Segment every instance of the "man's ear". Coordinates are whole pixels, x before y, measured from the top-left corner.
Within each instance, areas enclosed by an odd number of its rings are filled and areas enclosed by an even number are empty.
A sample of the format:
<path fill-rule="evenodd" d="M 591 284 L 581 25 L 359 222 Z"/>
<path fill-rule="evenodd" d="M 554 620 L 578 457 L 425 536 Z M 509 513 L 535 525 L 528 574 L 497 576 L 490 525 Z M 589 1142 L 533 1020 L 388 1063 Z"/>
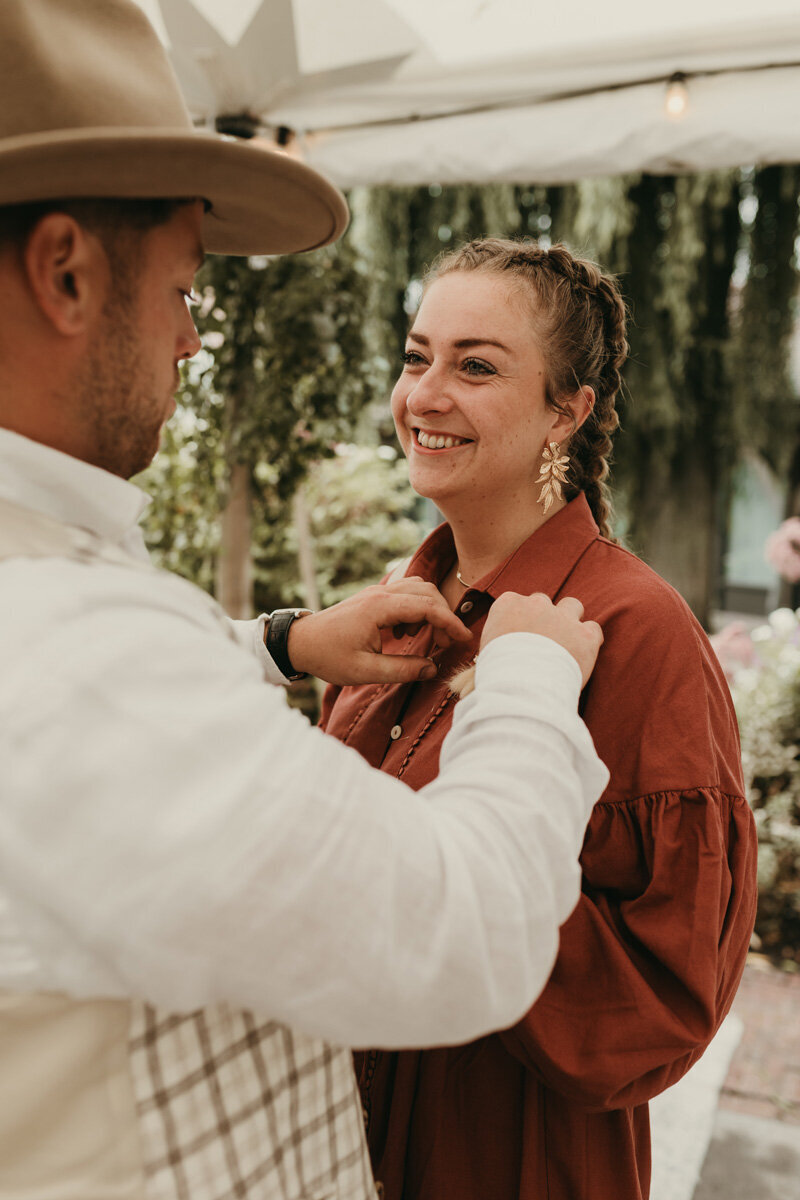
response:
<path fill-rule="evenodd" d="M 566 399 L 563 403 L 567 410 L 567 414 L 554 414 L 557 418 L 554 422 L 548 440 L 556 441 L 561 444 L 567 441 L 585 422 L 593 410 L 596 400 L 594 389 L 589 386 L 583 386 L 572 396 Z"/>
<path fill-rule="evenodd" d="M 44 216 L 36 225 L 29 236 L 23 255 L 25 273 L 30 289 L 43 317 L 57 332 L 66 337 L 79 336 L 87 332 L 96 314 L 102 309 L 110 280 L 108 261 L 99 239 L 89 233 L 70 215 L 55 212 Z"/>

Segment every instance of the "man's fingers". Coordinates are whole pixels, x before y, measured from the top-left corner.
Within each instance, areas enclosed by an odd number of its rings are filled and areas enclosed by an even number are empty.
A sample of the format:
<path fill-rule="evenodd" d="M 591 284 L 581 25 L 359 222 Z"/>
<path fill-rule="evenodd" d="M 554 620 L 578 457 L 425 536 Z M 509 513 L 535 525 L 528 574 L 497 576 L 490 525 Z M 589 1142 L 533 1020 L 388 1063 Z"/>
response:
<path fill-rule="evenodd" d="M 384 592 L 395 594 L 408 594 L 427 595 L 434 599 L 442 596 L 434 584 L 417 577 L 408 577 L 390 584 L 383 585 Z"/>
<path fill-rule="evenodd" d="M 597 639 L 598 645 L 602 645 L 604 641 L 604 634 L 601 626 L 596 621 L 585 621 L 583 624 L 584 629 L 588 630 L 593 637 Z"/>
<path fill-rule="evenodd" d="M 582 602 L 575 597 L 566 596 L 559 600 L 555 607 L 564 611 L 580 620 L 583 618 L 584 610 L 584 606 Z"/>
<path fill-rule="evenodd" d="M 364 654 L 358 656 L 357 668 L 362 668 L 365 681 L 380 683 L 396 683 L 413 682 L 420 679 L 430 679 L 436 676 L 437 668 L 430 659 L 418 656 L 375 654 L 376 655 Z"/>
<path fill-rule="evenodd" d="M 379 622 L 381 627 L 428 624 L 448 635 L 454 640 L 465 642 L 471 639 L 471 633 L 455 614 L 451 611 L 442 597 L 402 593 L 388 594 L 388 588 Z"/>
<path fill-rule="evenodd" d="M 416 636 L 422 628 L 422 623 L 418 622 L 413 624 L 399 624 L 394 626 L 392 631 L 394 637 L 398 640 L 405 636 Z"/>

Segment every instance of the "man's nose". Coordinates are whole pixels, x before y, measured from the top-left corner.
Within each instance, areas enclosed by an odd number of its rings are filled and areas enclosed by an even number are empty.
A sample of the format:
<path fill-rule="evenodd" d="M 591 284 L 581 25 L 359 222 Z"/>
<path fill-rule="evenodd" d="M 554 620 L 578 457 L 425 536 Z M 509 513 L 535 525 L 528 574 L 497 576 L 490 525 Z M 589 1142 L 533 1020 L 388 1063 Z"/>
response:
<path fill-rule="evenodd" d="M 178 358 L 183 359 L 188 359 L 195 356 L 200 349 L 202 344 L 200 337 L 193 322 L 190 317 L 188 327 L 180 335 L 178 340 L 177 353 Z"/>

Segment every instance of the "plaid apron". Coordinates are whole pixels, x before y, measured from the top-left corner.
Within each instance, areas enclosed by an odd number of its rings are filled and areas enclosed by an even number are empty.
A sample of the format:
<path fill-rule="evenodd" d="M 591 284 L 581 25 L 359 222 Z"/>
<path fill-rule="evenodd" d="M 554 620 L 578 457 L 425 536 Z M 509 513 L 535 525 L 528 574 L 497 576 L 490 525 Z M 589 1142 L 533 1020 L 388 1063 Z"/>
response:
<path fill-rule="evenodd" d="M 119 1002 L 129 1009 L 127 1054 L 148 1200 L 376 1200 L 350 1052 L 267 1020 L 220 1005 L 181 1016 L 136 1002 Z M 155 572 L 155 568 L 87 531 L 68 526 L 0 499 L 0 557 L 69 557 L 88 564 L 104 563 Z M 228 636 L 233 636 L 222 609 L 208 596 L 207 604 Z M 88 1003 L 64 998 L 65 1005 Z"/>

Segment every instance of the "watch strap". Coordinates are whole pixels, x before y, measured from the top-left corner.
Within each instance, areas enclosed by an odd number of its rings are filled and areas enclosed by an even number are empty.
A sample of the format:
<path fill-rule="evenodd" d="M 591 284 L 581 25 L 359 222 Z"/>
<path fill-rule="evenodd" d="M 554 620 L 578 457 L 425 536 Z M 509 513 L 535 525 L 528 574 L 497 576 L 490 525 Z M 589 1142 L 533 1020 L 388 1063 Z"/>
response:
<path fill-rule="evenodd" d="M 288 652 L 288 634 L 294 620 L 312 614 L 312 610 L 300 608 L 276 609 L 268 616 L 265 639 L 265 645 L 277 667 L 291 683 L 307 677 L 307 673 L 295 671 Z"/>

